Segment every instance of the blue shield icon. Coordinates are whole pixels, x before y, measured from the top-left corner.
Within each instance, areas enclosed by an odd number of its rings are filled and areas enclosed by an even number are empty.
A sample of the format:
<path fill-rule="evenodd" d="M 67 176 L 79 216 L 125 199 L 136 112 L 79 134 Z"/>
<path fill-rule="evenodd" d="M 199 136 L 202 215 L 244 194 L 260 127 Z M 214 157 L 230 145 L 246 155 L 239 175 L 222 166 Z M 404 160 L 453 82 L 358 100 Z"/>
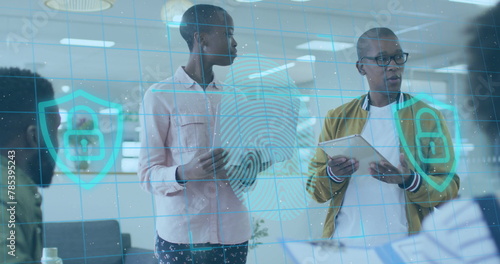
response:
<path fill-rule="evenodd" d="M 395 122 L 402 147 L 406 156 L 418 174 L 432 187 L 441 192 L 445 190 L 452 180 L 457 170 L 460 153 L 461 140 L 460 133 L 458 112 L 454 106 L 443 103 L 426 94 L 420 94 L 398 105 L 393 105 L 392 109 L 394 114 Z M 428 171 L 424 168 L 439 165 L 447 168 L 447 172 L 443 181 L 439 182 L 435 182 L 429 175 Z M 447 128 L 442 126 L 440 118 L 442 114 L 438 109 L 448 112 L 452 118 L 445 119 L 453 122 L 454 142 L 447 135 Z M 399 115 L 405 111 L 412 111 L 413 119 L 403 118 Z M 431 129 L 422 126 L 423 119 L 426 122 L 435 122 Z M 424 101 L 435 106 L 435 108 L 429 107 L 425 107 Z M 405 129 L 414 129 L 414 131 L 405 131 Z M 415 138 L 408 137 L 414 134 Z M 409 126 L 408 123 L 415 124 Z"/>
<path fill-rule="evenodd" d="M 57 99 L 41 102 L 39 104 L 40 128 L 50 154 L 60 169 L 64 173 L 74 182 L 78 184 L 85 189 L 90 189 L 100 182 L 107 174 L 114 165 L 116 158 L 119 154 L 123 135 L 123 113 L 121 104 L 114 103 L 101 99 L 82 90 L 78 90 L 73 93 Z M 104 163 L 104 165 L 89 182 L 84 181 L 73 171 L 69 165 L 59 158 L 49 135 L 47 124 L 47 114 L 46 110 L 50 107 L 67 103 L 76 102 L 81 99 L 109 109 L 113 109 L 113 115 L 117 115 L 116 124 L 116 135 L 113 135 L 113 145 L 111 148 L 104 146 L 104 136 L 102 132 L 99 128 L 99 116 L 88 105 L 75 105 L 68 113 L 68 130 L 64 133 L 62 145 L 64 149 L 66 161 L 78 161 L 91 160 L 95 161 L 108 159 Z M 86 124 L 92 124 L 84 129 L 74 129 L 73 116 L 77 113 L 83 112 L 92 117 L 82 127 Z M 75 153 L 70 152 L 68 146 L 78 144 L 80 151 Z M 97 145 L 95 154 L 88 150 L 91 144 Z"/>

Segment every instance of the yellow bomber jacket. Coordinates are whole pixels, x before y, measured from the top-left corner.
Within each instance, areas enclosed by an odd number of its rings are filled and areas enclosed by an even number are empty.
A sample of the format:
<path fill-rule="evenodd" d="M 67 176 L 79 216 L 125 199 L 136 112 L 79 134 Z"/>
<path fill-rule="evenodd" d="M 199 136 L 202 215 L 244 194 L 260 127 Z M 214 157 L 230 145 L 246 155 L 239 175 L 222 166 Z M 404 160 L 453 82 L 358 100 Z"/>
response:
<path fill-rule="evenodd" d="M 405 154 L 410 170 L 417 172 L 423 172 L 426 177 L 421 177 L 421 185 L 415 192 L 405 191 L 406 207 L 406 214 L 408 223 L 409 235 L 420 231 L 423 218 L 431 212 L 434 207 L 456 197 L 459 189 L 459 177 L 454 172 L 457 166 L 453 149 L 453 144 L 445 120 L 440 112 L 423 102 L 408 94 L 401 93 L 397 112 L 404 138 L 400 138 L 400 151 Z M 326 170 L 327 156 L 319 147 L 310 164 L 310 173 L 307 183 L 307 190 L 312 196 L 314 200 L 320 203 L 330 202 L 323 230 L 323 238 L 330 238 L 335 231 L 335 219 L 341 208 L 349 182 L 349 178 L 340 183 L 334 182 L 327 174 Z M 321 142 L 356 134 L 361 134 L 368 117 L 366 94 L 358 98 L 335 109 L 331 110 L 327 113 L 319 140 Z M 430 133 L 420 133 L 420 154 L 416 142 L 418 128 L 423 132 L 439 132 L 446 138 L 447 144 L 442 139 L 429 137 Z M 423 108 L 428 111 L 421 111 L 417 121 L 417 113 Z M 413 164 L 407 152 L 414 156 Z M 435 143 L 431 151 L 431 139 Z M 439 126 L 435 120 L 437 116 L 439 120 Z M 448 157 L 445 159 L 439 159 L 435 157 Z M 431 185 L 428 180 L 435 182 Z M 423 162 L 420 158 L 427 159 Z M 434 112 L 434 116 L 428 112 Z M 418 126 L 415 121 L 420 122 Z"/>

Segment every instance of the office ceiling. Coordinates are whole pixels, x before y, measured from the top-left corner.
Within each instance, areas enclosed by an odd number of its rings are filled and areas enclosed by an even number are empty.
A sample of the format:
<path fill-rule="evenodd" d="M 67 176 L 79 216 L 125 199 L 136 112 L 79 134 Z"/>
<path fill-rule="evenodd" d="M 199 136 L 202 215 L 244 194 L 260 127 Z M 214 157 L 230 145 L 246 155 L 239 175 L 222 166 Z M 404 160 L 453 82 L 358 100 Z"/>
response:
<path fill-rule="evenodd" d="M 187 58 L 187 49 L 176 28 L 168 28 L 161 20 L 160 13 L 165 0 L 117 0 L 114 7 L 103 12 L 87 13 L 74 13 L 51 11 L 44 7 L 43 1 L 21 0 L 0 0 L 0 35 L 4 37 L 4 43 L 0 48 L 0 66 L 14 66 L 32 68 L 52 80 L 58 93 L 63 94 L 60 87 L 67 85 L 74 89 L 83 88 L 105 98 L 127 98 L 139 93 L 139 86 L 146 87 L 171 75 L 179 65 L 183 65 Z M 374 26 L 386 26 L 392 28 L 399 36 L 404 48 L 412 54 L 408 67 L 413 70 L 442 67 L 463 62 L 463 47 L 466 42 L 463 32 L 471 18 L 484 11 L 486 7 L 443 0 L 313 0 L 306 2 L 297 2 L 289 0 L 274 0 L 251 3 L 244 3 L 233 0 L 191 1 L 195 3 L 211 3 L 223 6 L 233 16 L 236 28 L 235 37 L 238 43 L 238 55 L 242 57 L 249 54 L 256 54 L 270 58 L 280 64 L 285 64 L 303 55 L 314 55 L 317 61 L 337 63 L 353 63 L 356 59 L 353 48 L 337 52 L 296 49 L 297 45 L 314 40 L 354 43 L 363 31 Z M 112 48 L 79 47 L 60 44 L 61 38 L 73 38 L 112 41 L 116 43 Z M 309 63 L 298 63 L 293 77 L 298 84 L 310 81 L 314 76 Z M 226 74 L 228 70 L 219 68 L 220 76 Z"/>

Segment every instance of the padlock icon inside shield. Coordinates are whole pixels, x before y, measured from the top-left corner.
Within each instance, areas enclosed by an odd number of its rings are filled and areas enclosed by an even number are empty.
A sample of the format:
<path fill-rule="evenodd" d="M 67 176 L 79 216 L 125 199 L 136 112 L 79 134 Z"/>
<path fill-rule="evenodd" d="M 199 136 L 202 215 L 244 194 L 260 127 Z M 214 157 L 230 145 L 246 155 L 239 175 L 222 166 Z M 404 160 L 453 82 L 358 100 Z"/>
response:
<path fill-rule="evenodd" d="M 421 161 L 425 163 L 446 163 L 450 161 L 449 143 L 446 137 L 443 133 L 440 120 L 436 113 L 429 108 L 423 108 L 418 111 L 416 117 L 416 127 L 417 131 L 416 136 L 416 142 L 418 151 L 418 155 Z M 433 120 L 436 125 L 435 131 L 423 131 L 421 125 L 422 115 L 427 113 L 432 116 Z M 423 150 L 427 148 L 431 150 L 429 152 L 426 156 L 423 151 Z M 423 141 L 428 142 L 428 145 L 422 145 Z M 437 147 L 443 149 L 443 151 L 438 151 Z M 436 144 L 437 141 L 440 144 Z"/>
<path fill-rule="evenodd" d="M 408 160 L 412 165 L 418 174 L 432 187 L 441 193 L 445 190 L 453 180 L 457 172 L 460 150 L 456 151 L 457 146 L 461 146 L 461 142 L 458 112 L 454 106 L 443 103 L 429 95 L 423 94 L 419 94 L 414 97 L 410 98 L 399 105 L 393 105 L 392 110 L 395 118 L 395 122 L 403 150 Z M 447 130 L 445 119 L 440 114 L 439 110 L 424 103 L 425 100 L 441 109 L 453 112 L 454 132 L 454 137 L 455 141 L 452 141 Z M 447 172 L 443 171 L 439 181 L 432 177 L 432 171 L 426 170 L 430 166 L 434 166 L 439 163 L 446 164 Z M 413 120 L 402 119 L 400 115 L 408 111 L 416 112 Z M 409 144 L 407 140 L 408 135 L 412 135 L 411 131 L 404 131 L 404 127 L 408 129 L 415 129 L 415 134 L 414 143 Z M 405 120 L 413 121 L 414 126 L 403 126 Z M 428 126 L 423 124 L 430 124 Z"/>
<path fill-rule="evenodd" d="M 92 161 L 101 160 L 105 158 L 104 139 L 104 134 L 98 129 L 99 121 L 96 112 L 87 106 L 80 105 L 73 108 L 68 114 L 68 127 L 66 132 L 64 133 L 63 138 L 65 146 L 70 146 L 72 141 L 77 150 L 75 154 L 70 151 L 65 152 L 67 159 L 73 161 Z M 73 117 L 76 112 L 81 112 L 83 111 L 87 113 L 91 116 L 91 118 L 93 125 L 91 129 L 74 129 L 73 124 Z M 91 145 L 97 145 L 97 152 L 91 151 L 90 150 Z"/>

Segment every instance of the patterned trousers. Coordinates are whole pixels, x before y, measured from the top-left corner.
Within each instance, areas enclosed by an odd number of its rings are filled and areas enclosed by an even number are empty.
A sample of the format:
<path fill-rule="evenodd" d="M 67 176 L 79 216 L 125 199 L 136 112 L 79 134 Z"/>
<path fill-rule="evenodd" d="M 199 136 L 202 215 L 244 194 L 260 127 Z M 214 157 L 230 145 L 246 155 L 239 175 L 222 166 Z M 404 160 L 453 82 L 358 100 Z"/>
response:
<path fill-rule="evenodd" d="M 248 248 L 248 242 L 233 245 L 215 244 L 206 243 L 198 244 L 177 244 L 168 242 L 157 236 L 155 248 L 155 255 L 158 260 L 158 264 L 246 264 Z"/>

